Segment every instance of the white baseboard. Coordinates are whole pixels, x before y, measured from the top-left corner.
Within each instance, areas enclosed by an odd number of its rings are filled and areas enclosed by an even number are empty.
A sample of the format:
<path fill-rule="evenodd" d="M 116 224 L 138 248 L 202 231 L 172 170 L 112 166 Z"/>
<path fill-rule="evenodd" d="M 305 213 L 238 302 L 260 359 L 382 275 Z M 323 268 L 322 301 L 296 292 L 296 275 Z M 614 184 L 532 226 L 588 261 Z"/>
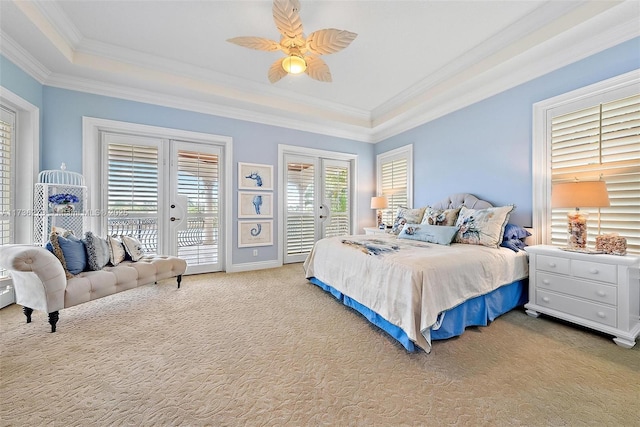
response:
<path fill-rule="evenodd" d="M 226 272 L 229 273 L 267 269 L 281 267 L 282 263 L 276 260 L 271 261 L 267 261 L 250 263 L 236 264 L 231 265 L 227 267 Z"/>

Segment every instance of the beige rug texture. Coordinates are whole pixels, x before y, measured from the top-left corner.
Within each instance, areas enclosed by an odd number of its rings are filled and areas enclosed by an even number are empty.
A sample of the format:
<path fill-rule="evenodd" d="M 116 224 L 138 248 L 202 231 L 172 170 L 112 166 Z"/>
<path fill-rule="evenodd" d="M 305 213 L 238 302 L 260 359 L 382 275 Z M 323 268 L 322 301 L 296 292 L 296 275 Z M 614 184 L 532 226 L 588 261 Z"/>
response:
<path fill-rule="evenodd" d="M 180 290 L 172 279 L 134 289 L 61 311 L 57 333 L 50 333 L 45 313 L 34 312 L 33 323 L 27 325 L 20 306 L 13 305 L 0 310 L 1 350 L 0 420 L 3 426 L 446 426 L 451 425 L 492 426 L 640 426 L 640 345 L 628 350 L 615 345 L 610 337 L 546 318 L 531 318 L 519 308 L 499 318 L 488 327 L 469 329 L 459 338 L 435 342 L 432 353 L 407 353 L 400 345 L 324 291 L 306 281 L 300 263 L 275 269 L 233 274 L 219 273 L 185 277 Z"/>

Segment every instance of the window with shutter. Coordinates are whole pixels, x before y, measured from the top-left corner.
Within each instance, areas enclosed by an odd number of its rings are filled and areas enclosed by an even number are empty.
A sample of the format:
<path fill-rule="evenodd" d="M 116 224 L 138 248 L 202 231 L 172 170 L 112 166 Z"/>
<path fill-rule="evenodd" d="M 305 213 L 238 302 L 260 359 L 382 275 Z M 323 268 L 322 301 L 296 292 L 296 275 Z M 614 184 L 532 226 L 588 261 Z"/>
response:
<path fill-rule="evenodd" d="M 413 180 L 412 167 L 412 146 L 408 145 L 377 156 L 377 194 L 386 196 L 388 200 L 388 208 L 382 211 L 382 222 L 388 225 L 393 224 L 398 207 L 402 206 L 407 207 L 412 207 L 412 184 Z"/>
<path fill-rule="evenodd" d="M 580 207 L 581 211 L 589 212 L 587 246 L 593 248 L 597 234 L 615 233 L 627 239 L 627 253 L 640 254 L 640 95 L 638 91 L 639 76 L 630 74 L 552 100 L 547 104 L 534 106 L 534 135 L 539 131 L 541 138 L 534 138 L 534 178 L 537 168 L 541 168 L 539 181 L 534 181 L 534 213 L 534 224 L 549 229 L 548 235 L 542 234 L 542 242 L 559 246 L 566 246 L 567 209 L 550 208 L 550 189 L 553 184 L 577 180 L 583 181 L 600 179 L 606 182 L 611 207 L 599 208 Z"/>
<path fill-rule="evenodd" d="M 14 205 L 13 201 L 14 193 L 14 174 L 13 159 L 15 132 L 15 112 L 0 106 L 0 187 L 2 190 L 0 193 L 0 245 L 13 243 L 13 231 Z M 0 269 L 0 277 L 7 277 L 6 270 Z"/>
<path fill-rule="evenodd" d="M 141 241 L 144 250 L 150 253 L 158 252 L 158 147 L 151 145 L 137 145 L 131 144 L 109 143 L 107 147 L 108 154 L 107 167 L 107 204 L 110 214 L 115 215 L 108 218 L 109 226 L 109 232 L 114 232 L 121 224 L 125 224 L 126 234 L 132 235 Z"/>
<path fill-rule="evenodd" d="M 315 241 L 315 191 L 314 187 L 315 175 L 315 164 L 310 162 L 300 162 L 294 158 L 286 163 L 287 200 L 286 227 L 287 232 L 286 241 L 286 253 L 289 256 L 309 253 Z"/>
<path fill-rule="evenodd" d="M 579 207 L 589 213 L 588 234 L 588 244 L 595 245 L 595 237 L 599 234 L 617 233 L 626 238 L 629 252 L 640 253 L 640 94 L 622 99 L 600 104 L 574 112 L 553 117 L 551 121 L 551 183 L 564 182 L 574 180 L 604 180 L 607 184 L 611 207 L 598 209 Z M 551 242 L 555 245 L 562 245 L 566 240 L 566 209 L 552 209 L 551 228 Z"/>

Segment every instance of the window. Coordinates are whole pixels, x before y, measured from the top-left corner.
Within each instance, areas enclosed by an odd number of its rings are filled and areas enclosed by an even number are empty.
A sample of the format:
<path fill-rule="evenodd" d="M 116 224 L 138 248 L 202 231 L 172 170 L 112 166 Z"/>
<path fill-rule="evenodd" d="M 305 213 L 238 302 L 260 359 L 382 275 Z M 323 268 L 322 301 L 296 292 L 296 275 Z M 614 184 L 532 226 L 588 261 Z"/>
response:
<path fill-rule="evenodd" d="M 0 187 L 2 190 L 0 194 L 0 245 L 10 244 L 14 242 L 14 223 L 13 218 L 15 217 L 14 192 L 15 180 L 14 175 L 15 121 L 15 112 L 0 105 Z M 7 277 L 6 270 L 0 269 L 0 277 Z"/>
<path fill-rule="evenodd" d="M 382 212 L 382 222 L 388 225 L 393 224 L 397 210 L 399 206 L 412 207 L 413 200 L 412 181 L 413 183 L 412 160 L 412 144 L 384 153 L 377 155 L 377 194 L 386 196 L 388 200 L 388 208 Z"/>
<path fill-rule="evenodd" d="M 616 233 L 626 238 L 628 253 L 640 254 L 640 161 L 640 96 L 637 85 L 640 80 L 635 72 L 593 87 L 557 98 L 537 112 L 534 123 L 542 138 L 535 138 L 534 128 L 534 171 L 541 171 L 540 179 L 534 178 L 534 211 L 540 218 L 534 214 L 534 226 L 546 231 L 542 236 L 542 242 L 559 246 L 566 245 L 567 209 L 551 209 L 549 201 L 553 184 L 577 179 L 583 181 L 601 179 L 606 182 L 611 206 L 606 208 L 579 207 L 589 213 L 588 228 L 588 246 L 594 248 L 597 234 Z"/>

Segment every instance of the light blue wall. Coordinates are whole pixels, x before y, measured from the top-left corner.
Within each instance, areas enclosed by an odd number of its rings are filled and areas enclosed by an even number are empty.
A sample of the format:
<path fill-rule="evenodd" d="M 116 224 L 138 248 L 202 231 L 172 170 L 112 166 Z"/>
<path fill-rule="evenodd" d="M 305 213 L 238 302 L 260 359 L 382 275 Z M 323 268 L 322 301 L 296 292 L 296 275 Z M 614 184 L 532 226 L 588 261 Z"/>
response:
<path fill-rule="evenodd" d="M 39 141 L 42 141 L 43 100 L 42 85 L 36 80 L 30 76 L 12 62 L 0 54 L 0 86 L 9 90 L 36 107 L 40 110 L 40 130 Z"/>
<path fill-rule="evenodd" d="M 368 218 L 373 222 L 373 215 L 368 203 L 373 187 L 370 183 L 374 174 L 373 145 L 365 143 L 216 116 L 103 96 L 45 86 L 43 90 L 44 107 L 42 157 L 42 169 L 57 169 L 64 160 L 69 170 L 82 172 L 82 117 L 84 116 L 228 136 L 233 137 L 233 177 L 237 176 L 237 162 L 260 163 L 274 165 L 274 175 L 278 177 L 278 144 L 284 144 L 357 154 L 359 169 L 356 179 L 359 183 L 357 198 L 359 207 L 358 218 Z M 253 248 L 237 248 L 237 224 L 235 220 L 233 235 L 228 237 L 233 245 L 233 264 L 267 261 L 277 259 L 278 216 L 274 217 L 274 246 L 259 248 L 259 257 L 252 256 Z M 237 214 L 237 182 L 233 178 L 233 219 Z M 277 188 L 274 192 L 274 211 L 279 202 Z"/>
<path fill-rule="evenodd" d="M 514 222 L 531 226 L 532 212 L 532 175 L 531 164 L 532 106 L 535 102 L 627 72 L 640 67 L 640 37 L 595 55 L 374 145 L 348 140 L 119 99 L 43 86 L 0 55 L 0 84 L 41 108 L 41 169 L 57 169 L 63 160 L 71 170 L 82 171 L 82 116 L 87 116 L 229 136 L 233 138 L 234 166 L 233 177 L 238 162 L 275 164 L 277 177 L 277 145 L 285 144 L 358 154 L 359 167 L 357 203 L 360 226 L 373 224 L 374 218 L 369 206 L 369 198 L 375 190 L 375 155 L 410 143 L 414 144 L 414 206 L 420 206 L 435 202 L 452 193 L 470 192 L 497 205 L 514 203 L 518 206 L 512 217 Z M 260 258 L 253 257 L 250 249 L 238 249 L 234 230 L 233 241 L 233 263 L 237 264 L 278 259 L 277 246 L 260 248 Z M 237 204 L 234 197 L 233 213 L 235 217 Z M 237 190 L 235 181 L 233 192 Z"/>
<path fill-rule="evenodd" d="M 414 206 L 423 206 L 440 200 L 453 193 L 471 193 L 496 205 L 515 204 L 516 208 L 511 217 L 513 222 L 526 226 L 532 225 L 532 125 L 533 103 L 640 68 L 640 38 L 636 38 L 460 110 L 376 144 L 375 150 L 377 154 L 408 144 L 414 144 Z"/>

